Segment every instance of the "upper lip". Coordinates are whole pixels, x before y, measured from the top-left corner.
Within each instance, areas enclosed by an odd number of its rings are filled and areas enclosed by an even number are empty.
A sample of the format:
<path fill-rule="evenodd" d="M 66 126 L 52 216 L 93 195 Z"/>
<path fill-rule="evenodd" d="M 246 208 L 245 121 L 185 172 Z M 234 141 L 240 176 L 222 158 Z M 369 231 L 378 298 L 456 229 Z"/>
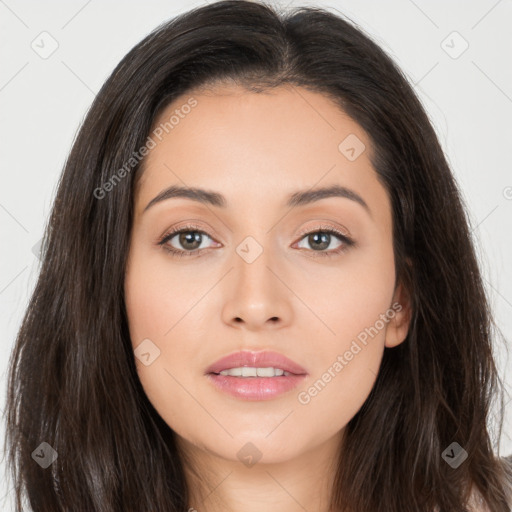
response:
<path fill-rule="evenodd" d="M 263 351 L 259 352 L 245 351 L 241 351 L 233 353 L 218 360 L 207 368 L 206 373 L 219 373 L 223 370 L 240 367 L 250 367 L 263 368 L 268 367 L 279 368 L 287 372 L 298 375 L 307 374 L 306 370 L 296 363 L 280 353 L 272 351 Z"/>

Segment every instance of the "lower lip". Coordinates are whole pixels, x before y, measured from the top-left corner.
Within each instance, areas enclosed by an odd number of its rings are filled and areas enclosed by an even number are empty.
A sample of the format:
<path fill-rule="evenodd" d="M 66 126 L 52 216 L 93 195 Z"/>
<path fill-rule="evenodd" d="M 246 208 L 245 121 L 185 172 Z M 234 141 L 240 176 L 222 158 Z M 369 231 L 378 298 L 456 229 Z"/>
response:
<path fill-rule="evenodd" d="M 270 400 L 291 390 L 297 386 L 304 379 L 306 375 L 294 375 L 274 377 L 241 377 L 227 376 L 211 373 L 206 375 L 212 383 L 220 390 L 230 395 L 240 399 L 251 400 Z"/>

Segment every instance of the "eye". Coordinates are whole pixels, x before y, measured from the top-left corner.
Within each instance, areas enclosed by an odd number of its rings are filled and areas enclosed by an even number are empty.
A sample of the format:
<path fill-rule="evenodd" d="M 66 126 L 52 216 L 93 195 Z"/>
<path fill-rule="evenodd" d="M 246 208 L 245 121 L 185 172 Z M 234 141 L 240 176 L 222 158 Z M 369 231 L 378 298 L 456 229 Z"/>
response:
<path fill-rule="evenodd" d="M 171 232 L 165 234 L 162 239 L 157 243 L 163 247 L 163 248 L 177 256 L 193 256 L 207 248 L 208 239 L 213 240 L 208 234 L 195 226 L 189 225 L 171 231 Z"/>
<path fill-rule="evenodd" d="M 323 226 L 325 227 L 320 227 L 315 230 L 306 232 L 298 243 L 298 248 L 308 248 L 300 245 L 302 243 L 310 246 L 315 253 L 315 256 L 332 256 L 343 252 L 356 243 L 346 235 L 331 226 Z M 337 239 L 338 243 L 328 251 L 326 251 Z"/>

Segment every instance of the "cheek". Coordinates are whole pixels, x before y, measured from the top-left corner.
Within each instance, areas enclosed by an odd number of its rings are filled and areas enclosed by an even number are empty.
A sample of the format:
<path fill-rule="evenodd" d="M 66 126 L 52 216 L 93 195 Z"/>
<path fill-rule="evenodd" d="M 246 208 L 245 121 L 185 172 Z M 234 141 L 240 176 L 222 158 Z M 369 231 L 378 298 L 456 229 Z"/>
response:
<path fill-rule="evenodd" d="M 384 236 L 379 244 L 376 236 L 372 245 L 347 253 L 336 266 L 320 267 L 313 272 L 304 273 L 308 276 L 295 283 L 299 295 L 321 321 L 315 322 L 318 329 L 316 339 L 322 339 L 320 354 L 326 355 L 349 348 L 351 341 L 361 335 L 364 340 L 364 333 L 370 330 L 373 334 L 372 338 L 383 342 L 388 322 L 382 323 L 381 316 L 390 309 L 394 292 L 395 272 L 394 256 L 391 242 Z M 377 324 L 378 334 L 372 329 Z"/>
<path fill-rule="evenodd" d="M 172 340 L 173 332 L 184 321 L 198 299 L 198 290 L 202 289 L 192 275 L 172 269 L 162 256 L 153 257 L 135 250 L 130 263 L 130 269 L 126 272 L 125 287 L 125 301 L 132 343 L 135 347 L 145 338 L 155 339 L 155 343 Z"/>
<path fill-rule="evenodd" d="M 316 283 L 322 282 L 324 292 L 320 295 L 317 288 L 315 293 L 310 293 L 309 299 L 325 324 L 316 337 L 318 342 L 313 349 L 309 348 L 309 358 L 315 371 L 303 389 L 297 400 L 307 409 L 333 419 L 339 427 L 347 423 L 356 413 L 362 405 L 373 387 L 382 358 L 387 327 L 395 312 L 392 306 L 395 276 L 393 251 L 390 245 L 384 243 L 370 252 L 361 251 L 345 259 L 342 266 L 328 278 L 316 275 Z"/>
<path fill-rule="evenodd" d="M 179 431 L 181 420 L 175 421 L 180 412 L 189 410 L 191 405 L 190 391 L 194 396 L 198 393 L 194 388 L 196 381 L 187 382 L 188 367 L 197 357 L 197 347 L 192 341 L 201 338 L 200 333 L 195 331 L 197 324 L 193 321 L 194 305 L 200 297 L 197 291 L 204 289 L 197 283 L 183 277 L 183 272 L 171 272 L 168 264 L 162 267 L 162 258 L 154 258 L 136 249 L 132 252 L 125 280 L 125 301 L 131 342 L 135 352 L 135 363 L 140 381 L 149 400 L 155 408 L 173 428 Z"/>

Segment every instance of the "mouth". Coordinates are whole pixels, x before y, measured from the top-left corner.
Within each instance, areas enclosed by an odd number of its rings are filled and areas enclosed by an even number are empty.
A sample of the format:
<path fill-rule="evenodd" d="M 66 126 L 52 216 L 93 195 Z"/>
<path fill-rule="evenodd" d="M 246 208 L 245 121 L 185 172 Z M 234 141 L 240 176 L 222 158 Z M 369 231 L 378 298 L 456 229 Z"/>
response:
<path fill-rule="evenodd" d="M 246 350 L 242 350 L 228 355 L 216 361 L 205 370 L 207 374 L 213 373 L 241 377 L 278 377 L 290 374 L 297 375 L 303 375 L 307 374 L 306 370 L 296 362 L 277 352 L 271 351 L 265 351 L 255 352 Z"/>
<path fill-rule="evenodd" d="M 259 367 L 241 366 L 243 367 L 229 368 L 225 369 L 219 372 L 212 372 L 213 374 L 218 375 L 238 377 L 245 378 L 255 377 L 266 378 L 270 378 L 283 376 L 298 375 L 291 372 L 286 371 L 281 368 L 267 367 Z"/>
<path fill-rule="evenodd" d="M 292 390 L 307 376 L 306 370 L 293 361 L 281 354 L 269 351 L 259 352 L 242 351 L 232 354 L 217 361 L 206 370 L 206 375 L 211 383 L 220 391 L 239 399 L 259 401 L 272 399 Z"/>

